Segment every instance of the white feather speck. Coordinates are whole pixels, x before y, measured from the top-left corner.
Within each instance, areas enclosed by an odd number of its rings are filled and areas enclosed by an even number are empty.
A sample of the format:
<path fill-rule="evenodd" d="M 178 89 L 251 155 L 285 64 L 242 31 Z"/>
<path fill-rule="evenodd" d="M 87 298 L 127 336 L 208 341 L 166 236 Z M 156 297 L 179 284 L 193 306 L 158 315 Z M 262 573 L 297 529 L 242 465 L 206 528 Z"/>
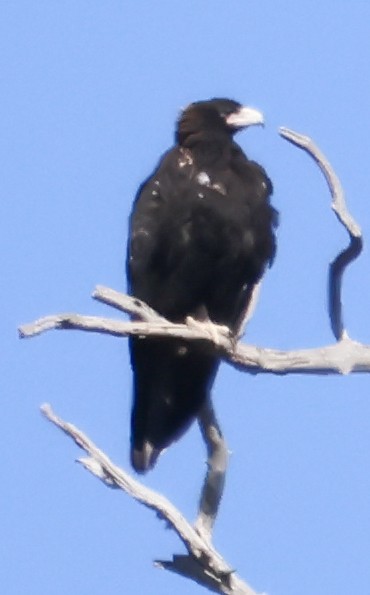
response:
<path fill-rule="evenodd" d="M 209 185 L 210 183 L 210 177 L 204 170 L 197 175 L 197 180 L 199 184 L 204 185 Z"/>
<path fill-rule="evenodd" d="M 133 238 L 136 238 L 138 236 L 149 236 L 149 232 L 146 229 L 142 228 L 138 228 L 133 234 Z"/>
<path fill-rule="evenodd" d="M 183 356 L 187 354 L 188 352 L 188 348 L 185 346 L 179 346 L 177 350 L 177 355 L 179 356 Z"/>
<path fill-rule="evenodd" d="M 215 190 L 224 196 L 226 196 L 226 189 L 223 184 L 219 183 L 215 183 L 210 187 Z"/>
<path fill-rule="evenodd" d="M 193 164 L 193 158 L 189 149 L 184 149 L 182 146 L 179 151 L 180 151 L 181 156 L 178 161 L 178 164 L 180 168 L 182 168 L 186 166 L 189 166 Z"/>

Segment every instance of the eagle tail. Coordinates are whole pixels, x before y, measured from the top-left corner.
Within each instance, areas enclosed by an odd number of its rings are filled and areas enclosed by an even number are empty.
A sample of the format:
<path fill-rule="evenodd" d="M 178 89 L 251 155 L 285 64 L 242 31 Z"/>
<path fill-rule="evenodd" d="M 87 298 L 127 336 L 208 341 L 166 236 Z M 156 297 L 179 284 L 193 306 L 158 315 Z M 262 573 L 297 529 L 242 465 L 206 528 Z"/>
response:
<path fill-rule="evenodd" d="M 210 392 L 219 363 L 217 358 L 208 351 L 206 342 L 185 341 L 178 339 L 156 339 L 131 337 L 130 342 L 131 361 L 134 374 L 134 393 L 131 423 L 131 463 L 136 472 L 143 473 L 153 468 L 160 453 L 183 434 L 195 418 Z"/>

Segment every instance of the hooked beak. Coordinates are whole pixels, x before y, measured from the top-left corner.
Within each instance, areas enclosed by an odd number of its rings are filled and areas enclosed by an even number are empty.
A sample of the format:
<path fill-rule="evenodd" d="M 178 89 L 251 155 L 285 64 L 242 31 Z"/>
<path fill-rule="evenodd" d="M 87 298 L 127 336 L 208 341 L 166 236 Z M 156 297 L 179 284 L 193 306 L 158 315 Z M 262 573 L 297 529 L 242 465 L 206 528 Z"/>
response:
<path fill-rule="evenodd" d="M 264 125 L 264 118 L 263 114 L 259 111 L 253 108 L 243 106 L 237 111 L 233 113 L 226 117 L 226 122 L 228 126 L 235 129 L 239 129 L 247 127 L 253 125 Z"/>

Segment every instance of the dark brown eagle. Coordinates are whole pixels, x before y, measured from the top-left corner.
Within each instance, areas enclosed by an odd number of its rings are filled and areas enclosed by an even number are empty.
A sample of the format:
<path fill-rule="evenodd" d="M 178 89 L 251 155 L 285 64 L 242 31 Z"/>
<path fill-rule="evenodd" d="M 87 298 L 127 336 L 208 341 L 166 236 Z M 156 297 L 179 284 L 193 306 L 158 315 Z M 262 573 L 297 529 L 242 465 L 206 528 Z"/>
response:
<path fill-rule="evenodd" d="M 275 253 L 275 229 L 278 214 L 270 204 L 272 185 L 263 168 L 248 158 L 232 138 L 236 132 L 250 125 L 263 124 L 262 113 L 228 99 L 213 99 L 192 103 L 182 112 L 177 123 L 174 147 L 164 154 L 152 174 L 139 188 L 131 214 L 128 246 L 127 269 L 130 293 L 144 301 L 171 321 L 184 322 L 188 315 L 201 320 L 207 319 L 235 330 L 246 305 L 250 288 L 259 281 L 267 265 L 271 264 Z M 220 361 L 204 341 L 188 341 L 172 338 L 147 338 L 131 337 L 129 342 L 133 375 L 133 400 L 131 430 L 131 462 L 136 471 L 144 472 L 153 467 L 160 452 L 181 436 L 195 418 L 210 392 Z"/>

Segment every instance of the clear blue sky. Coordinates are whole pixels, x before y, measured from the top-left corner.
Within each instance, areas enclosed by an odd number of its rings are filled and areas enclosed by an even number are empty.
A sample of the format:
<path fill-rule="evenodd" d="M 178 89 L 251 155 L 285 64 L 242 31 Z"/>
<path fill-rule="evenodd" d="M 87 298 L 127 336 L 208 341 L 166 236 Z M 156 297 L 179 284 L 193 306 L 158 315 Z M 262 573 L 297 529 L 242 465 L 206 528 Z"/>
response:
<path fill-rule="evenodd" d="M 16 326 L 50 313 L 65 311 L 107 315 L 115 313 L 89 299 L 97 282 L 125 291 L 124 265 L 127 219 L 137 186 L 150 172 L 159 156 L 172 142 L 174 121 L 181 107 L 194 100 L 226 95 L 263 110 L 268 127 L 244 132 L 237 138 L 247 153 L 266 167 L 275 185 L 274 203 L 281 212 L 278 257 L 267 277 L 258 310 L 248 330 L 248 342 L 283 348 L 313 347 L 333 342 L 326 312 L 326 279 L 328 263 L 348 240 L 332 214 L 326 185 L 312 160 L 277 136 L 279 124 L 310 134 L 332 162 L 346 189 L 349 208 L 363 227 L 365 240 L 370 237 L 370 2 L 346 0 L 304 1 L 149 1 L 16 0 L 0 2 L 1 115 L 1 188 L 0 215 L 2 249 L 1 337 L 2 391 L 0 547 L 0 582 L 3 595 L 120 595 L 128 593 L 195 595 L 202 591 L 197 585 L 154 568 L 150 561 L 184 551 L 180 543 L 153 514 L 119 492 L 109 490 L 72 461 L 80 454 L 74 444 L 40 417 L 38 406 L 48 400 L 61 416 L 79 426 L 118 463 L 128 470 L 130 379 L 126 340 L 73 332 L 54 332 L 22 343 L 17 339 Z M 344 595 L 370 592 L 370 377 L 245 376 L 224 365 L 215 384 L 214 400 L 232 455 L 224 501 L 215 532 L 215 543 L 229 562 L 258 590 L 274 595 Z M 190 518 L 194 517 L 205 456 L 196 426 L 177 445 L 168 451 L 145 481 L 168 496 Z M 369 255 L 368 248 L 345 276 L 344 295 L 346 325 L 353 338 L 370 343 L 370 304 Z"/>

